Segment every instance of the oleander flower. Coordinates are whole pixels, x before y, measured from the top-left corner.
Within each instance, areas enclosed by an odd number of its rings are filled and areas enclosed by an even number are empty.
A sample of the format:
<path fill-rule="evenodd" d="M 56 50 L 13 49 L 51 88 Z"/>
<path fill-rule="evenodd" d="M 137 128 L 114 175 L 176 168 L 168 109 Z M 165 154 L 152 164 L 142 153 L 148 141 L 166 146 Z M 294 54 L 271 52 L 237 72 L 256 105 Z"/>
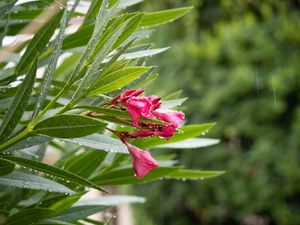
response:
<path fill-rule="evenodd" d="M 132 157 L 133 163 L 132 161 L 134 171 L 137 178 L 141 179 L 142 178 L 146 175 L 152 170 L 158 166 L 158 162 L 152 157 L 149 151 L 146 151 L 142 150 L 139 148 L 126 142 L 127 147 Z"/>
<path fill-rule="evenodd" d="M 130 115 L 131 116 L 133 125 L 137 126 L 139 118 L 143 117 L 145 118 L 149 118 L 150 116 L 150 112 L 151 104 L 147 97 L 132 97 L 128 99 L 124 104 L 126 106 L 126 110 Z"/>

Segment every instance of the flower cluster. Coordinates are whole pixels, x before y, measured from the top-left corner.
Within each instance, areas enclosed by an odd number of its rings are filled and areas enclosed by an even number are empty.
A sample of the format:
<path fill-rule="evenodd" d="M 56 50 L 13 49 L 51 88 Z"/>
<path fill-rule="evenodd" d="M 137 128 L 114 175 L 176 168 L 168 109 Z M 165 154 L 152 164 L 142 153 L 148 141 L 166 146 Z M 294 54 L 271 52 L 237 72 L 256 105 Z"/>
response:
<path fill-rule="evenodd" d="M 128 143 L 127 138 L 143 138 L 151 136 L 158 136 L 167 139 L 167 140 L 173 136 L 175 131 L 181 124 L 184 118 L 184 112 L 161 108 L 161 99 L 157 96 L 153 95 L 149 96 L 140 96 L 145 90 L 128 90 L 126 91 L 109 102 L 109 105 L 114 108 L 118 108 L 126 110 L 130 115 L 132 121 L 132 125 L 137 128 L 135 131 L 125 132 L 117 132 L 117 134 L 125 145 L 126 145 L 133 159 L 133 166 L 135 174 L 138 178 L 142 178 L 153 169 L 158 166 L 157 161 L 151 156 L 149 152 L 140 149 Z M 150 119 L 149 121 L 140 121 L 141 118 Z"/>

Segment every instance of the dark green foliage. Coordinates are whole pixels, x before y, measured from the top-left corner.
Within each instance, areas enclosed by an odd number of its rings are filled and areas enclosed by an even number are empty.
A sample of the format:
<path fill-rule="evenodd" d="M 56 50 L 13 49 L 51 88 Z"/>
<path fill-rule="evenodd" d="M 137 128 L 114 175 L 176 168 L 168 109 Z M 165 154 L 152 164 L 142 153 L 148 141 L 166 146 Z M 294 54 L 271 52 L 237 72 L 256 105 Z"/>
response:
<path fill-rule="evenodd" d="M 210 168 L 226 170 L 226 174 L 217 179 L 209 180 L 203 182 L 178 184 L 172 181 L 147 185 L 141 193 L 149 193 L 146 211 L 148 215 L 141 218 L 153 218 L 153 224 L 175 225 L 198 224 L 247 224 L 297 225 L 300 220 L 300 177 L 299 173 L 300 165 L 300 110 L 299 105 L 300 101 L 300 26 L 299 1 L 206 1 L 190 0 L 195 7 L 191 14 L 178 23 L 158 31 L 155 36 L 162 45 L 173 36 L 173 51 L 158 57 L 162 72 L 161 83 L 168 84 L 169 90 L 183 89 L 184 94 L 189 97 L 187 103 L 190 121 L 219 121 L 209 136 L 221 138 L 221 144 L 205 152 L 192 151 L 180 156 L 180 160 L 195 168 Z M 160 7 L 181 6 L 180 1 L 165 1 L 157 3 Z M 145 7 L 157 7 L 153 3 Z M 158 202 L 164 202 L 158 208 Z"/>
<path fill-rule="evenodd" d="M 115 212 L 109 208 L 115 205 L 127 203 L 144 203 L 144 198 L 136 196 L 116 195 L 97 196 L 91 200 L 84 200 L 86 193 L 92 189 L 105 192 L 101 185 L 114 185 L 143 183 L 163 179 L 184 179 L 193 180 L 206 179 L 222 175 L 223 171 L 186 169 L 175 164 L 174 155 L 158 155 L 160 166 L 142 179 L 138 179 L 134 174 L 136 162 L 140 163 L 141 169 L 148 165 L 150 153 L 141 159 L 135 158 L 134 163 L 131 156 L 143 154 L 142 150 L 129 154 L 131 140 L 130 131 L 134 129 L 144 129 L 134 125 L 128 109 L 119 95 L 126 90 L 136 88 L 144 88 L 158 77 L 154 67 L 148 64 L 146 58 L 166 51 L 169 47 L 153 48 L 153 44 L 147 40 L 154 27 L 176 20 L 190 11 L 191 7 L 176 8 L 151 12 L 124 11 L 128 7 L 139 3 L 143 0 L 94 0 L 86 13 L 77 11 L 87 6 L 88 1 L 40 0 L 25 2 L 4 0 L 0 5 L 0 42 L 4 47 L 0 49 L 0 208 L 0 224 L 18 225 L 43 224 L 76 225 L 81 224 L 85 221 L 94 224 L 111 224 Z M 150 138 L 143 143 L 145 148 L 184 148 L 191 143 L 195 148 L 216 144 L 218 140 L 195 138 L 213 127 L 213 123 L 187 125 L 181 128 L 171 141 Z M 140 120 L 140 125 L 157 130 L 174 125 L 159 118 L 155 119 L 146 114 Z M 167 109 L 177 107 L 187 100 L 174 94 L 162 102 L 161 108 Z M 86 217 L 106 210 L 102 223 Z M 84 21 L 79 30 L 70 29 L 79 14 Z M 58 151 L 59 159 L 49 162 L 46 157 L 54 151 Z M 7 44 L 7 39 L 16 34 L 24 34 L 11 44 Z M 143 100 L 151 100 L 143 96 Z"/>

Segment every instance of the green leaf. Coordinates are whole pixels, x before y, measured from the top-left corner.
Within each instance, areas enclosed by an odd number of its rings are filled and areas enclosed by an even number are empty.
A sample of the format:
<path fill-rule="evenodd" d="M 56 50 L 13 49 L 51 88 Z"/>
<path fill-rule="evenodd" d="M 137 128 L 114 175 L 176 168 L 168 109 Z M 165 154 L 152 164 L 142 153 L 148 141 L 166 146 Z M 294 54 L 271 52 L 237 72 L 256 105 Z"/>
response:
<path fill-rule="evenodd" d="M 125 145 L 119 140 L 114 138 L 99 134 L 95 134 L 84 137 L 68 139 L 60 139 L 60 140 L 71 143 L 76 144 L 97 150 L 101 150 L 109 152 L 118 153 L 128 154 L 128 151 Z"/>
<path fill-rule="evenodd" d="M 64 199 L 69 197 L 70 196 L 65 194 L 59 193 L 54 193 L 56 194 L 51 194 L 48 198 L 47 196 L 44 198 L 40 200 L 39 201 L 36 205 L 36 206 L 44 208 L 48 208 L 49 207 L 57 202 L 58 202 Z M 73 194 L 76 196 L 79 194 Z"/>
<path fill-rule="evenodd" d="M 30 95 L 32 91 L 35 79 L 37 67 L 37 56 L 36 56 L 25 78 L 22 83 L 18 88 L 17 92 L 2 122 L 0 129 L 0 143 L 4 140 L 10 135 L 17 125 L 22 116 L 24 112 L 29 99 Z"/>
<path fill-rule="evenodd" d="M 75 206 L 66 210 L 58 215 L 51 219 L 64 221 L 67 222 L 73 222 L 78 220 L 83 219 L 89 216 L 102 211 L 103 209 L 107 208 L 107 206 L 93 205 L 89 205 L 85 206 Z"/>
<path fill-rule="evenodd" d="M 44 208 L 31 208 L 27 209 L 24 209 L 8 217 L 8 218 L 5 224 L 8 225 L 17 225 L 32 224 L 50 216 L 53 212 L 52 210 Z"/>
<path fill-rule="evenodd" d="M 90 179 L 94 182 L 100 185 L 112 185 L 133 184 L 137 184 L 144 183 L 156 180 L 164 177 L 180 169 L 179 167 L 158 167 L 153 170 L 149 173 L 143 178 L 141 179 L 137 179 L 134 175 L 133 169 L 131 168 L 120 169 L 105 173 L 104 175 L 100 173 L 92 178 Z"/>
<path fill-rule="evenodd" d="M 57 15 L 52 19 L 38 32 L 35 35 L 28 45 L 24 54 L 21 59 L 16 68 L 17 74 L 22 74 L 26 69 L 29 64 L 33 61 L 35 57 L 38 52 L 42 52 L 52 36 L 55 30 L 60 23 L 61 16 L 62 14 L 60 13 Z"/>
<path fill-rule="evenodd" d="M 110 195 L 108 196 L 103 196 L 91 199 L 92 200 L 81 200 L 74 204 L 74 206 L 91 205 L 114 206 L 117 206 L 122 204 L 139 203 L 143 203 L 145 202 L 145 198 L 144 197 L 128 195 Z"/>
<path fill-rule="evenodd" d="M 109 20 L 106 20 L 106 18 L 109 18 L 111 13 L 111 10 L 113 9 L 108 9 L 109 0 L 103 0 L 101 5 L 97 13 L 97 14 L 94 27 L 93 33 L 93 37 L 95 36 L 97 32 L 104 29 Z"/>
<path fill-rule="evenodd" d="M 179 8 L 173 9 L 160 11 L 156 12 L 148 13 L 145 14 L 140 25 L 142 27 L 151 27 L 160 25 L 168 23 L 173 21 L 181 17 L 189 12 L 193 7 L 181 7 L 183 8 Z"/>
<path fill-rule="evenodd" d="M 57 201 L 49 207 L 48 208 L 57 212 L 59 211 L 63 211 L 69 208 L 75 203 L 82 197 L 82 194 L 74 194 L 76 195 L 69 196 L 65 198 L 58 201 Z"/>
<path fill-rule="evenodd" d="M 51 137 L 43 136 L 32 136 L 34 137 L 29 137 L 25 139 L 18 142 L 5 150 L 5 152 L 11 152 L 13 151 L 25 149 L 31 147 L 45 143 L 51 141 L 52 139 Z"/>
<path fill-rule="evenodd" d="M 175 100 L 180 98 L 182 94 L 183 91 L 181 90 L 177 90 L 179 91 L 176 91 L 163 98 L 164 101 L 171 100 Z"/>
<path fill-rule="evenodd" d="M 0 176 L 6 175 L 12 172 L 13 172 L 13 171 L 15 167 L 16 166 L 12 163 L 4 159 L 0 158 Z"/>
<path fill-rule="evenodd" d="M 50 89 L 52 78 L 53 75 L 57 65 L 58 59 L 61 53 L 61 49 L 63 37 L 67 21 L 67 11 L 65 11 L 61 22 L 61 26 L 55 43 L 51 58 L 50 58 L 48 66 L 43 77 L 43 82 L 40 84 L 41 88 L 41 93 L 39 93 L 35 108 L 31 119 L 35 119 L 43 105 L 46 99 L 49 88 Z"/>
<path fill-rule="evenodd" d="M 103 151 L 88 151 L 69 159 L 65 165 L 64 170 L 74 173 L 80 176 L 85 178 L 89 178 L 91 174 L 95 171 L 104 160 L 106 157 L 107 153 Z"/>
<path fill-rule="evenodd" d="M 50 165 L 27 159 L 18 157 L 8 156 L 6 156 L 2 157 L 14 163 L 31 168 L 32 169 L 40 171 L 63 179 L 77 183 L 82 185 L 91 187 L 101 191 L 107 192 L 105 190 L 86 179 L 75 174 L 71 172 L 66 171 Z"/>
<path fill-rule="evenodd" d="M 144 89 L 148 86 L 153 82 L 155 81 L 158 76 L 158 74 L 152 74 L 150 75 L 144 79 L 141 80 L 141 81 L 134 85 L 133 89 Z"/>
<path fill-rule="evenodd" d="M 126 27 L 123 31 L 114 45 L 113 48 L 115 48 L 119 46 L 133 34 L 136 30 L 141 22 L 143 17 L 143 13 L 138 13 L 138 14 L 132 17 L 128 23 Z"/>
<path fill-rule="evenodd" d="M 131 67 L 123 69 L 122 69 L 112 73 L 99 80 L 95 86 L 93 86 L 93 91 L 89 93 L 91 94 L 89 95 L 95 95 L 110 92 L 123 87 L 125 86 L 139 77 L 150 69 L 150 67 Z"/>
<path fill-rule="evenodd" d="M 118 59 L 119 60 L 128 60 L 142 58 L 155 55 L 163 52 L 169 49 L 168 46 L 167 48 L 163 48 L 153 49 L 143 50 L 132 52 L 122 54 Z M 104 59 L 103 62 L 104 63 L 108 62 L 111 58 L 112 57 L 108 57 Z"/>
<path fill-rule="evenodd" d="M 61 184 L 45 178 L 30 174 L 23 173 L 19 172 L 14 172 L 4 176 L 0 177 L 0 185 L 2 185 L 21 188 L 39 190 L 54 192 L 69 193 L 74 193 L 74 192 L 65 186 Z"/>
<path fill-rule="evenodd" d="M 68 138 L 72 138 L 86 136 L 90 134 L 94 133 L 104 128 L 105 124 L 96 119 L 80 115 L 73 115 L 60 115 L 51 117 L 44 120 L 39 123 L 34 127 L 33 132 L 36 134 L 40 134 L 47 135 L 53 137 Z"/>
<path fill-rule="evenodd" d="M 119 5 L 120 8 L 125 9 L 127 7 L 135 5 L 139 3 L 143 2 L 143 0 L 120 0 Z"/>
<path fill-rule="evenodd" d="M 181 169 L 179 170 L 166 176 L 166 178 L 175 179 L 182 179 L 187 180 L 185 179 L 192 180 L 202 180 L 204 179 L 216 177 L 221 175 L 225 173 L 225 171 L 209 171 L 195 170 L 185 169 Z"/>
<path fill-rule="evenodd" d="M 180 132 L 174 134 L 174 136 L 168 140 L 161 139 L 157 137 L 151 137 L 144 140 L 134 140 L 133 144 L 138 146 L 143 149 L 154 147 L 159 145 L 172 143 L 182 141 L 191 138 L 201 135 L 206 134 L 204 133 L 209 131 L 215 124 L 216 123 L 209 123 L 205 124 L 201 124 L 184 126 L 179 128 Z"/>
<path fill-rule="evenodd" d="M 161 108 L 164 109 L 169 109 L 174 108 L 178 106 L 180 106 L 188 99 L 186 98 L 179 98 L 181 99 L 176 99 L 172 100 L 162 101 Z"/>
<path fill-rule="evenodd" d="M 218 139 L 200 138 L 191 138 L 189 139 L 177 142 L 163 144 L 161 145 L 155 146 L 155 148 L 170 148 L 181 149 L 185 149 L 200 148 L 209 146 L 214 145 L 219 143 L 219 141 Z"/>

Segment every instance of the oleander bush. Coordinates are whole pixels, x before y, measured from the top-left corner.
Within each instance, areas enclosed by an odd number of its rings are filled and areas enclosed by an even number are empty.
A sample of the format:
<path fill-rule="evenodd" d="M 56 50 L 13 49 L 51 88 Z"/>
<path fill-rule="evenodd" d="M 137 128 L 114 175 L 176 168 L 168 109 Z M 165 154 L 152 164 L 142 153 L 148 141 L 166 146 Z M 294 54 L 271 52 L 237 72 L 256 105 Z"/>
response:
<path fill-rule="evenodd" d="M 14 0 L 0 2 L 0 29 L 1 33 L 0 74 L 0 224 L 16 225 L 33 224 L 110 224 L 112 217 L 110 207 L 123 203 L 143 202 L 143 198 L 139 196 L 117 195 L 109 194 L 112 186 L 142 184 L 160 179 L 203 179 L 221 175 L 223 171 L 187 169 L 178 164 L 174 155 L 163 149 L 173 149 L 196 148 L 216 144 L 218 140 L 199 138 L 215 125 L 213 123 L 185 125 L 184 114 L 178 109 L 186 99 L 179 96 L 178 92 L 163 96 L 158 96 L 147 92 L 147 86 L 157 78 L 156 67 L 148 64 L 148 57 L 167 51 L 167 47 L 156 48 L 148 38 L 156 27 L 175 20 L 190 11 L 191 7 L 176 8 L 152 12 L 134 11 L 134 6 L 143 0 L 100 0 L 90 1 L 42 0 L 20 2 Z M 91 189 L 97 189 L 102 195 L 91 200 L 84 200 L 80 198 Z M 59 159 L 52 163 L 46 163 L 45 158 L 54 151 L 59 153 Z M 103 211 L 107 212 L 101 222 L 87 217 Z M 12 43 L 8 43 L 10 38 L 19 37 Z M 164 89 L 167 84 L 159 83 L 160 88 Z M 151 155 L 149 149 L 159 149 Z M 72 28 L 75 24 L 80 25 L 78 29 Z"/>

